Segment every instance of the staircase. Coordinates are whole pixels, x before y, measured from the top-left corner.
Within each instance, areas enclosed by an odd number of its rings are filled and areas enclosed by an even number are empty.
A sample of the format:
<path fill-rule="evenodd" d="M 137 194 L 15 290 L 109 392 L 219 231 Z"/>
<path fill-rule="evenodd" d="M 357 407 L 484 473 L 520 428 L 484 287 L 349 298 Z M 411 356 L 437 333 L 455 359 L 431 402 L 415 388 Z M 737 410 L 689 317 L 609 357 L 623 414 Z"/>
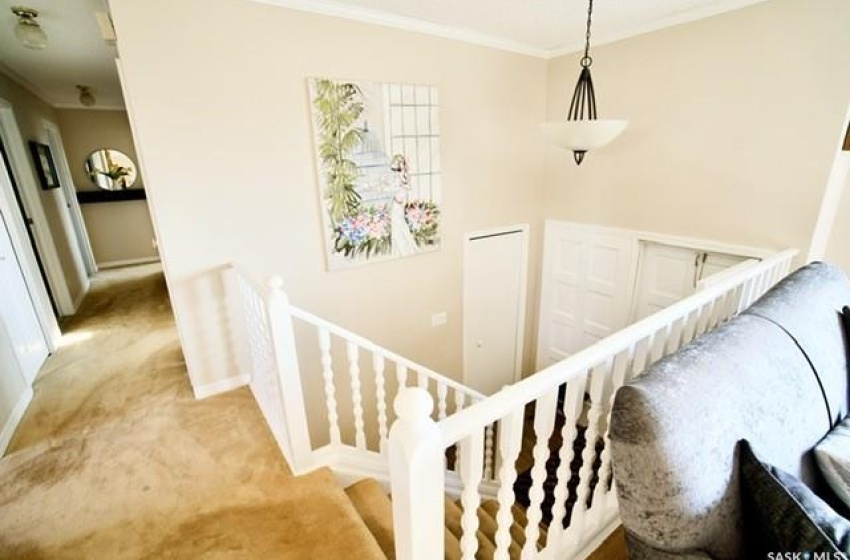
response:
<path fill-rule="evenodd" d="M 323 466 L 332 468 L 337 481 L 353 482 L 344 493 L 380 552 L 377 556 L 402 560 L 539 558 L 549 559 L 623 558 L 593 554 L 619 527 L 617 498 L 607 434 L 613 400 L 618 388 L 654 363 L 740 313 L 789 272 L 796 250 L 786 250 L 723 277 L 712 285 L 488 397 L 291 304 L 278 278 L 261 285 L 234 266 L 225 271 L 237 350 L 243 349 L 242 369 L 250 374 L 252 391 L 292 471 L 299 475 Z M 324 399 L 324 418 L 316 418 Z M 384 489 L 392 488 L 392 501 Z"/>
<path fill-rule="evenodd" d="M 387 559 L 394 560 L 395 556 L 391 498 L 380 484 L 375 479 L 367 478 L 347 487 L 345 492 L 366 526 L 374 537 Z M 478 548 L 475 558 L 479 560 L 490 560 L 495 558 L 498 503 L 491 499 L 483 502 L 477 510 L 479 527 L 476 533 Z M 460 560 L 462 557 L 460 541 L 463 536 L 462 523 L 462 506 L 459 501 L 446 496 L 445 501 L 445 515 L 444 546 L 446 560 Z M 511 559 L 519 559 L 525 542 L 525 527 L 528 523 L 524 508 L 516 505 L 512 508 L 513 523 L 510 529 L 509 555 Z M 546 535 L 545 528 L 541 528 L 540 539 L 538 549 L 542 548 Z"/>

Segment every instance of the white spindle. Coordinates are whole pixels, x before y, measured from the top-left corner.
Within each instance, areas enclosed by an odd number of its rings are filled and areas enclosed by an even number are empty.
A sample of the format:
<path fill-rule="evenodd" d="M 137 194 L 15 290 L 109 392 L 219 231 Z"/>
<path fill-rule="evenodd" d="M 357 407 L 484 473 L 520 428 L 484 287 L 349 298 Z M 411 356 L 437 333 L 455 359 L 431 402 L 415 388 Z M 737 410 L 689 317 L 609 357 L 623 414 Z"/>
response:
<path fill-rule="evenodd" d="M 466 395 L 462 392 L 456 389 L 455 390 L 455 412 L 458 412 L 464 408 L 465 404 Z"/>
<path fill-rule="evenodd" d="M 349 372 L 351 380 L 352 400 L 355 425 L 355 443 L 357 448 L 362 449 L 366 449 L 366 439 L 365 435 L 360 374 L 359 357 L 359 347 L 353 342 L 347 342 L 347 357 L 349 364 Z"/>
<path fill-rule="evenodd" d="M 428 378 L 425 373 L 421 371 L 417 371 L 417 386 L 427 390 L 428 386 Z"/>
<path fill-rule="evenodd" d="M 540 531 L 540 523 L 542 519 L 542 511 L 541 507 L 544 497 L 543 484 L 547 476 L 546 463 L 550 455 L 549 442 L 554 423 L 557 401 L 557 392 L 552 392 L 537 399 L 535 408 L 533 425 L 536 439 L 533 451 L 534 464 L 531 471 L 532 485 L 528 495 L 530 503 L 527 512 L 528 524 L 526 528 L 526 541 L 523 551 L 523 557 L 534 557 L 537 553 L 537 543 Z"/>
<path fill-rule="evenodd" d="M 607 404 L 605 430 L 603 437 L 604 444 L 600 459 L 600 465 L 597 482 L 592 502 L 595 507 L 603 507 L 603 503 L 607 504 L 607 497 L 614 488 L 609 488 L 609 480 L 611 476 L 611 467 L 610 450 L 611 446 L 609 429 L 611 415 L 617 390 L 624 384 L 627 373 L 634 358 L 635 345 L 620 353 L 615 357 L 611 380 L 611 387 L 609 400 Z"/>
<path fill-rule="evenodd" d="M 407 367 L 399 363 L 396 363 L 396 372 L 398 387 L 399 392 L 406 387 L 407 381 Z"/>
<path fill-rule="evenodd" d="M 699 317 L 698 310 L 693 310 L 687 314 L 685 325 L 683 329 L 682 346 L 686 345 L 694 339 L 697 324 Z"/>
<path fill-rule="evenodd" d="M 481 430 L 475 430 L 471 436 L 460 442 L 460 467 L 459 471 L 463 485 L 461 496 L 461 501 L 463 508 L 461 524 L 463 534 L 460 543 L 463 560 L 474 560 L 478 547 L 477 533 L 478 525 L 478 517 L 477 512 L 480 502 L 480 496 L 478 488 L 481 481 L 483 468 L 483 434 Z"/>
<path fill-rule="evenodd" d="M 373 369 L 375 373 L 377 415 L 379 434 L 379 448 L 381 453 L 385 453 L 388 436 L 387 417 L 386 395 L 384 369 L 385 371 L 385 359 L 380 353 L 373 353 Z"/>
<path fill-rule="evenodd" d="M 509 548 L 512 541 L 510 529 L 514 521 L 511 509 L 515 499 L 513 487 L 517 475 L 515 466 L 522 444 L 524 413 L 524 408 L 520 406 L 499 422 L 498 438 L 500 442 L 498 446 L 501 462 L 498 475 L 499 487 L 497 494 L 498 510 L 496 518 L 497 524 L 497 530 L 494 538 L 496 546 L 495 560 L 509 560 Z"/>
<path fill-rule="evenodd" d="M 493 480 L 494 465 L 493 463 L 494 457 L 494 427 L 492 424 L 485 427 L 484 452 L 484 466 L 483 475 L 486 480 Z"/>
<path fill-rule="evenodd" d="M 593 473 L 593 465 L 596 455 L 596 445 L 599 433 L 599 425 L 602 412 L 602 401 L 607 380 L 610 374 L 613 360 L 610 356 L 605 362 L 593 368 L 591 373 L 590 392 L 591 405 L 588 417 L 588 424 L 585 434 L 585 446 L 582 453 L 582 463 L 579 473 L 579 484 L 576 492 L 577 500 L 572 511 L 570 524 L 578 534 L 582 534 L 587 520 L 587 504 L 590 488 L 590 484 Z"/>
<path fill-rule="evenodd" d="M 715 300 L 711 300 L 701 308 L 700 313 L 701 315 L 697 330 L 697 336 L 704 334 L 709 329 L 709 325 L 714 312 L 715 304 Z"/>
<path fill-rule="evenodd" d="M 326 405 L 329 424 L 329 433 L 331 444 L 339 444 L 341 440 L 337 403 L 335 395 L 336 391 L 333 376 L 331 349 L 331 340 L 330 333 L 325 329 L 319 327 L 318 331 L 319 345 L 321 357 L 320 359 L 322 367 Z"/>
<path fill-rule="evenodd" d="M 438 419 L 442 420 L 446 418 L 447 414 L 447 386 L 441 382 L 437 382 L 438 412 Z"/>
<path fill-rule="evenodd" d="M 393 528 L 396 558 L 408 560 L 431 560 L 444 557 L 444 481 L 443 448 L 438 427 L 431 417 L 433 402 L 429 394 L 421 388 L 401 389 L 394 402 L 394 408 L 397 418 L 390 431 L 388 454 L 393 502 Z"/>
<path fill-rule="evenodd" d="M 583 410 L 584 397 L 586 389 L 587 371 L 568 382 L 565 389 L 565 395 L 562 409 L 565 419 L 561 432 L 562 444 L 559 450 L 559 465 L 556 476 L 557 482 L 554 493 L 554 501 L 552 522 L 549 529 L 550 535 L 555 534 L 555 538 L 563 539 L 563 521 L 566 514 L 566 502 L 568 495 L 568 484 L 572 475 L 571 464 L 574 459 L 574 442 L 578 433 L 578 422 Z"/>

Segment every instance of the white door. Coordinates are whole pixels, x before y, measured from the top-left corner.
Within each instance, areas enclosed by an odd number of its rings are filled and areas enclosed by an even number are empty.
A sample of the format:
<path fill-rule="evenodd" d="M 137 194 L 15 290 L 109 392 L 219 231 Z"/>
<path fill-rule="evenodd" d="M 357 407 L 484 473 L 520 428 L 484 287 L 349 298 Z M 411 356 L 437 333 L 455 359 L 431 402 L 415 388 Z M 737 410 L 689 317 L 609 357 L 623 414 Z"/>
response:
<path fill-rule="evenodd" d="M 570 224 L 549 222 L 547 226 L 545 246 L 539 324 L 537 368 L 541 369 L 565 358 L 616 332 L 627 325 L 636 263 L 636 241 L 633 235 L 621 231 Z"/>
<path fill-rule="evenodd" d="M 12 246 L 4 217 L 0 213 L 0 316 L 7 327 L 18 362 L 28 383 L 32 382 L 48 355 L 48 350 L 44 334 L 41 328 L 17 258 Z"/>
<path fill-rule="evenodd" d="M 635 321 L 645 318 L 681 300 L 695 292 L 698 272 L 700 253 L 692 249 L 648 242 L 642 243 L 638 276 L 635 293 L 634 316 Z"/>
<path fill-rule="evenodd" d="M 478 391 L 489 395 L 516 381 L 521 373 L 527 263 L 528 229 L 524 226 L 500 231 L 469 235 L 466 240 L 464 274 L 464 376 L 465 384 Z"/>
<path fill-rule="evenodd" d="M 746 261 L 747 257 L 722 253 L 701 251 L 696 249 L 650 242 L 642 242 L 639 269 L 634 298 L 633 320 L 637 321 L 655 313 L 689 296 L 702 286 L 702 281 L 716 274 Z"/>

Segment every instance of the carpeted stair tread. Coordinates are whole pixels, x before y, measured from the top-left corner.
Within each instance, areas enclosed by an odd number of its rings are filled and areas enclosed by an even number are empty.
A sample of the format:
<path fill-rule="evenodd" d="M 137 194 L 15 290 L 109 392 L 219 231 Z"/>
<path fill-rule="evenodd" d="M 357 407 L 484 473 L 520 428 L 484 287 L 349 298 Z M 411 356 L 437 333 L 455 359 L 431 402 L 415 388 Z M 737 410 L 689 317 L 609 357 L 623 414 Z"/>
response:
<path fill-rule="evenodd" d="M 394 560 L 394 545 L 392 507 L 392 503 L 381 485 L 374 479 L 368 478 L 355 483 L 345 489 L 346 494 L 378 543 L 388 560 Z"/>

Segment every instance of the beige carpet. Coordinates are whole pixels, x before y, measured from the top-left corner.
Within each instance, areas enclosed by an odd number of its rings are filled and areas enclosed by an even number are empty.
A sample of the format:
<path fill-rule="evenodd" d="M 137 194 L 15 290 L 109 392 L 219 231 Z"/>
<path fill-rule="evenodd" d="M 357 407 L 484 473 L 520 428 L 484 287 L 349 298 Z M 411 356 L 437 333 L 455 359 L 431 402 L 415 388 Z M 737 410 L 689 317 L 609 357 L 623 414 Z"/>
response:
<path fill-rule="evenodd" d="M 196 402 L 190 389 L 160 269 L 153 265 L 110 271 L 98 276 L 79 313 L 63 325 L 64 346 L 50 359 L 34 384 L 35 397 L 0 465 L 0 558 L 331 558 L 363 559 L 380 557 L 380 549 L 326 469 L 303 477 L 292 477 L 247 388 Z"/>

